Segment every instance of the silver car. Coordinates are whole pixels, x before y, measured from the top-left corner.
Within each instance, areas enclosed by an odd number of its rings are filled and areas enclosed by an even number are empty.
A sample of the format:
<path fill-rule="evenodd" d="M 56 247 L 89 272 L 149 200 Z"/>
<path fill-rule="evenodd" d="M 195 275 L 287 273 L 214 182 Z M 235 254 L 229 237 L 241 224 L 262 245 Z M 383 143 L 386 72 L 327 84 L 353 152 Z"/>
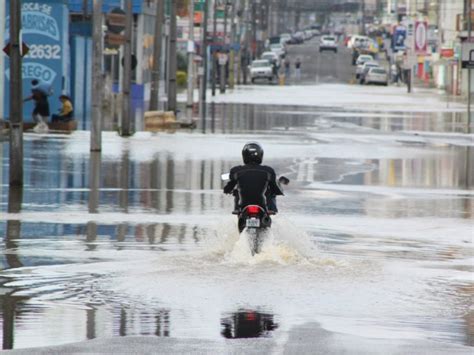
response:
<path fill-rule="evenodd" d="M 371 60 L 367 60 L 369 61 L 361 61 L 358 65 L 357 63 L 356 72 L 356 79 L 359 79 L 367 68 L 373 67 L 377 67 L 379 66 L 378 62 Z"/>
<path fill-rule="evenodd" d="M 326 50 L 333 51 L 337 54 L 338 48 L 337 40 L 335 36 L 326 36 L 328 35 L 321 37 L 320 42 L 319 52 L 325 51 Z"/>
<path fill-rule="evenodd" d="M 386 86 L 388 85 L 389 77 L 387 72 L 384 68 L 378 67 L 373 67 L 372 69 L 371 67 L 365 77 L 365 84 L 381 84 Z"/>
<path fill-rule="evenodd" d="M 254 83 L 256 79 L 267 79 L 268 81 L 272 81 L 273 79 L 273 68 L 271 64 L 268 60 L 256 60 L 252 62 L 252 63 L 249 67 L 249 72 L 252 84 L 253 83 Z"/>

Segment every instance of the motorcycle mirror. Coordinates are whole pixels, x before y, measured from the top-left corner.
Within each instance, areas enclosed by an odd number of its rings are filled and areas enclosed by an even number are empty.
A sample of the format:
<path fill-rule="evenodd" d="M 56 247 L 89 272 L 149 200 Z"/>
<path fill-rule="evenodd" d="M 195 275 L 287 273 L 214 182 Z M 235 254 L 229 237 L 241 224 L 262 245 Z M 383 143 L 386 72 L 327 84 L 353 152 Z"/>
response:
<path fill-rule="evenodd" d="M 283 176 L 281 176 L 278 180 L 279 183 L 284 185 L 288 185 L 290 181 L 289 179 Z"/>
<path fill-rule="evenodd" d="M 221 175 L 221 180 L 223 181 L 230 180 L 230 174 L 228 173 L 224 174 Z"/>

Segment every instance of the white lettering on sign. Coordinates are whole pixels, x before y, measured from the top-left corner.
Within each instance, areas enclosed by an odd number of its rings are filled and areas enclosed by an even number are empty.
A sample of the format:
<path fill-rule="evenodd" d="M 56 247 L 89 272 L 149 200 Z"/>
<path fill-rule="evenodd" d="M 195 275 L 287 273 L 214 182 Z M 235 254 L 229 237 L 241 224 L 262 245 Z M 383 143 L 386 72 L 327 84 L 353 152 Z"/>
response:
<path fill-rule="evenodd" d="M 44 13 L 48 15 L 50 15 L 52 10 L 52 7 L 46 4 L 34 3 L 30 2 L 28 3 L 24 3 L 22 6 L 22 11 L 24 12 L 31 11 L 35 11 Z"/>
<path fill-rule="evenodd" d="M 37 63 L 23 63 L 22 68 L 22 75 L 23 79 L 38 79 L 46 83 L 51 84 L 57 76 L 56 72 L 47 66 Z M 5 70 L 5 75 L 9 81 L 10 79 L 10 70 Z"/>
<path fill-rule="evenodd" d="M 38 45 L 34 44 L 29 46 L 29 51 L 25 58 L 38 59 L 61 59 L 61 47 L 58 45 Z"/>
<path fill-rule="evenodd" d="M 57 21 L 56 19 L 48 15 L 44 14 L 40 12 L 32 12 L 31 11 L 22 13 L 22 34 L 32 34 L 43 35 L 59 41 L 60 39 L 60 33 Z M 9 40 L 9 27 L 10 19 L 11 18 L 7 17 L 5 25 L 5 40 Z"/>

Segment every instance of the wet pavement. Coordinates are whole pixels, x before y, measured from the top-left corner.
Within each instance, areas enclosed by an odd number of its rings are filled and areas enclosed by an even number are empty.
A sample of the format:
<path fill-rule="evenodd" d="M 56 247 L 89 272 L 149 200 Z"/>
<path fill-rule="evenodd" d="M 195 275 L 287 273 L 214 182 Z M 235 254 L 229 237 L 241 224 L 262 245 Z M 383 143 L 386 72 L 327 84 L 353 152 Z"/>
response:
<path fill-rule="evenodd" d="M 130 139 L 122 139 L 113 132 L 104 132 L 103 155 L 89 154 L 88 133 L 79 131 L 69 136 L 25 134 L 25 189 L 21 192 L 7 189 L 8 145 L 3 143 L 3 174 L 0 227 L 4 234 L 2 308 L 4 349 L 54 345 L 103 337 L 140 335 L 181 338 L 281 337 L 299 325 L 316 320 L 327 330 L 360 336 L 361 329 L 381 337 L 435 340 L 442 343 L 472 345 L 472 314 L 469 310 L 472 294 L 472 217 L 473 213 L 472 172 L 466 170 L 465 161 L 473 155 L 468 136 L 458 134 L 460 120 L 449 114 L 440 115 L 441 127 L 426 125 L 430 115 L 388 113 L 383 119 L 352 112 L 301 109 L 298 114 L 282 113 L 299 108 L 222 104 L 209 106 L 210 118 L 192 131 L 172 133 L 138 133 Z M 221 193 L 220 174 L 239 162 L 240 147 L 249 139 L 260 141 L 265 148 L 267 163 L 292 180 L 286 197 L 280 199 L 281 216 L 276 217 L 272 244 L 260 259 L 253 259 L 240 249 L 234 221 L 230 214 L 232 200 Z M 404 131 L 414 129 L 423 132 L 416 135 Z"/>
<path fill-rule="evenodd" d="M 333 107 L 218 103 L 208 105 L 209 116 L 193 130 L 155 133 L 139 132 L 129 138 L 121 138 L 114 132 L 103 132 L 103 154 L 89 153 L 89 132 L 77 131 L 70 135 L 25 134 L 25 189 L 12 191 L 8 186 L 8 142 L 1 143 L 0 232 L 2 236 L 1 302 L 2 349 L 15 349 L 51 346 L 94 340 L 101 352 L 118 348 L 106 343 L 107 338 L 145 336 L 153 339 L 138 341 L 145 352 L 160 344 L 167 351 L 227 353 L 307 353 L 323 349 L 327 352 L 383 353 L 471 353 L 474 345 L 473 274 L 474 157 L 472 135 L 465 134 L 466 116 L 459 112 L 370 111 Z M 239 163 L 241 147 L 249 140 L 259 141 L 265 149 L 265 163 L 292 180 L 285 197 L 279 198 L 279 214 L 260 254 L 253 258 L 237 231 L 231 198 L 222 194 L 220 175 Z M 62 348 L 62 352 L 85 350 L 79 347 Z M 169 339 L 153 344 L 154 339 Z"/>

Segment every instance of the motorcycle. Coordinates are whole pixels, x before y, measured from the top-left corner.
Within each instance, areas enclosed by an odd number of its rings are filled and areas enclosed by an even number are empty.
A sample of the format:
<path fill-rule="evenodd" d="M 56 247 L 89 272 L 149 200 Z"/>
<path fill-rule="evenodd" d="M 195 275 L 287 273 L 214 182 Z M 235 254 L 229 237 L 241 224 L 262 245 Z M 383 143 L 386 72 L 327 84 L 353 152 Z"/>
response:
<path fill-rule="evenodd" d="M 263 242 L 263 235 L 266 230 L 271 227 L 272 222 L 271 215 L 274 215 L 275 213 L 258 205 L 249 205 L 234 213 L 238 215 L 238 222 L 239 234 L 246 230 L 249 244 L 252 255 L 260 253 Z M 282 175 L 278 180 L 278 185 L 289 185 L 290 180 Z M 229 174 L 223 174 L 221 177 L 223 181 L 229 180 Z"/>

